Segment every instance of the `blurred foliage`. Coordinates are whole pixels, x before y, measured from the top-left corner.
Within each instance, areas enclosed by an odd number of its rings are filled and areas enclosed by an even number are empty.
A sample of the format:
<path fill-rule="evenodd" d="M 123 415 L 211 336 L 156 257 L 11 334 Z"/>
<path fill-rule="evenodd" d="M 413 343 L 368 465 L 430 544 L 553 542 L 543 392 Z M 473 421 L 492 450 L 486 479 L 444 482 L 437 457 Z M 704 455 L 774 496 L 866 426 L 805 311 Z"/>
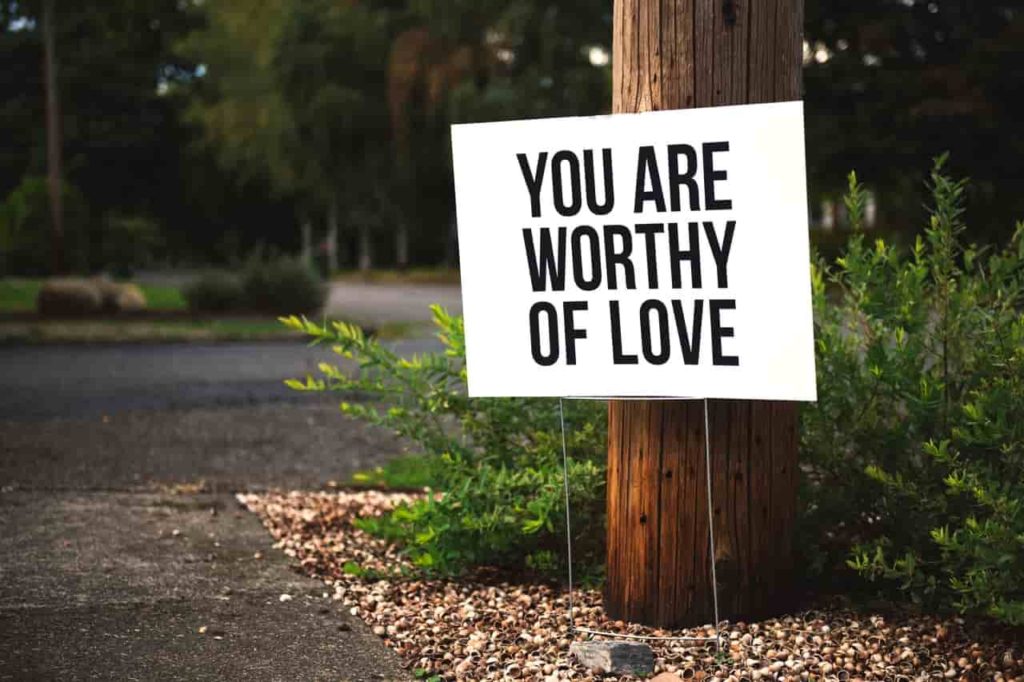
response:
<path fill-rule="evenodd" d="M 311 223 L 319 257 L 330 224 L 338 224 L 340 265 L 351 268 L 364 254 L 385 265 L 454 263 L 455 245 L 448 124 L 458 122 L 607 112 L 610 101 L 611 0 L 567 0 L 563 2 L 472 0 L 215 0 L 92 0 L 57 4 L 57 50 L 67 178 L 89 202 L 87 233 L 99 236 L 104 215 L 146 216 L 160 226 L 163 246 L 156 254 L 166 262 L 235 263 L 259 243 L 298 254 L 301 223 Z M 856 167 L 873 180 L 880 229 L 901 232 L 922 201 L 920 170 L 939 149 L 952 149 L 956 172 L 973 178 L 965 197 L 975 219 L 970 235 L 982 241 L 1006 242 L 1008 224 L 1024 215 L 1024 180 L 1017 169 L 1024 138 L 1017 134 L 1018 94 L 1024 87 L 1024 13 L 1017 0 L 968 3 L 961 0 L 807 0 L 805 30 L 810 58 L 804 71 L 810 192 L 815 207 L 825 198 L 840 198 L 845 168 Z M 39 0 L 0 2 L 0 130 L 9 142 L 0 149 L 0 196 L 6 196 L 26 178 L 45 175 Z M 123 268 L 98 248 L 90 251 L 88 269 Z"/>
<path fill-rule="evenodd" d="M 1017 624 L 1024 622 L 1024 449 L 1024 223 L 1020 223 L 1006 249 L 970 247 L 963 243 L 965 182 L 947 177 L 942 156 L 934 165 L 929 184 L 932 200 L 928 225 L 908 253 L 862 234 L 866 191 L 851 173 L 845 204 L 857 232 L 832 267 L 818 260 L 813 271 L 819 402 L 803 408 L 801 429 L 802 497 L 800 527 L 803 577 L 835 590 L 844 575 L 849 587 L 857 574 L 874 582 L 891 599 L 909 600 L 933 609 L 955 607 Z M 361 398 L 341 405 L 344 413 L 386 428 L 416 444 L 427 459 L 415 468 L 404 462 L 394 473 L 436 486 L 436 492 L 383 518 L 363 520 L 362 528 L 399 542 L 422 569 L 447 572 L 483 564 L 557 572 L 564 569 L 564 529 L 557 402 L 541 399 L 468 399 L 462 321 L 434 308 L 444 352 L 404 358 L 366 336 L 357 326 L 341 323 L 319 325 L 295 316 L 282 321 L 355 364 L 345 371 L 330 362 L 319 365 L 320 375 L 287 381 L 292 389 L 311 392 L 336 391 Z M 593 575 L 600 569 L 604 500 L 605 413 L 603 404 L 573 401 L 565 423 L 579 563 Z M 390 481 L 387 467 L 366 480 Z"/>
<path fill-rule="evenodd" d="M 323 282 L 313 270 L 295 259 L 278 257 L 263 260 L 258 253 L 248 259 L 241 273 L 219 270 L 206 272 L 188 285 L 183 292 L 190 311 L 206 313 L 241 312 L 280 314 L 291 310 L 309 313 L 317 312 L 325 302 L 326 288 Z"/>
<path fill-rule="evenodd" d="M 290 311 L 298 311 L 304 313 L 317 313 L 325 301 L 326 289 L 322 280 L 311 268 L 294 259 L 288 258 L 276 258 L 268 261 L 253 259 L 247 265 L 242 276 L 242 285 L 244 304 L 249 310 L 276 315 L 283 315 Z"/>
<path fill-rule="evenodd" d="M 943 150 L 951 152 L 951 172 L 972 178 L 964 197 L 973 217 L 970 234 L 973 239 L 1006 243 L 1014 221 L 1024 218 L 1024 175 L 1019 172 L 1024 140 L 1019 133 L 1020 94 L 1024 89 L 1024 6 L 1017 0 L 864 0 L 854 3 L 832 0 L 806 0 L 805 31 L 812 57 L 804 72 L 807 125 L 808 172 L 812 197 L 830 196 L 838 200 L 844 191 L 844 170 L 855 167 L 868 179 L 879 201 L 879 227 L 912 241 L 914 230 L 909 228 L 928 195 L 922 191 L 930 159 Z"/>
<path fill-rule="evenodd" d="M 244 306 L 244 294 L 240 279 L 232 273 L 220 270 L 213 270 L 203 274 L 188 284 L 184 289 L 183 294 L 190 311 L 200 313 L 215 313 L 240 311 Z"/>
<path fill-rule="evenodd" d="M 801 459 L 805 467 L 803 530 L 807 565 L 834 586 L 845 562 L 863 576 L 880 582 L 887 592 L 933 607 L 950 605 L 1024 625 L 1024 364 L 1024 223 L 1019 223 L 1006 249 L 982 249 L 964 243 L 963 203 L 968 184 L 947 177 L 942 157 L 935 163 L 928 183 L 932 197 L 929 224 L 907 253 L 879 239 L 873 243 L 858 233 L 832 267 L 820 261 L 813 272 L 819 401 L 803 410 Z M 846 203 L 856 227 L 863 219 L 864 189 L 851 173 Z"/>
<path fill-rule="evenodd" d="M 342 412 L 388 429 L 414 443 L 430 462 L 420 471 L 445 492 L 399 508 L 386 518 L 363 520 L 364 529 L 401 542 L 416 565 L 430 571 L 455 572 L 477 565 L 494 565 L 550 572 L 564 571 L 565 514 L 558 401 L 547 399 L 469 399 L 464 392 L 466 378 L 463 321 L 434 306 L 434 317 L 445 351 L 404 358 L 365 334 L 359 327 L 341 322 L 322 326 L 294 316 L 283 320 L 289 328 L 304 332 L 313 342 L 329 344 L 338 355 L 357 363 L 358 373 L 346 373 L 331 363 L 320 364 L 321 377 L 287 381 L 294 390 L 356 393 L 370 401 L 342 403 Z M 603 560 L 603 535 L 604 493 L 605 406 L 599 402 L 575 401 L 566 408 L 566 429 L 577 568 L 592 574 Z"/>
<path fill-rule="evenodd" d="M 101 239 L 104 264 L 119 278 L 130 278 L 137 268 L 143 268 L 152 264 L 157 250 L 162 244 L 162 232 L 159 225 L 153 220 L 144 216 L 130 216 L 113 213 L 106 217 Z"/>
<path fill-rule="evenodd" d="M 0 203 L 0 275 L 37 275 L 47 273 L 51 262 L 50 211 L 46 178 L 28 176 Z M 85 197 L 76 189 L 65 182 L 62 193 L 65 217 L 65 260 L 71 269 L 80 271 L 87 268 L 90 250 L 89 217 Z"/>

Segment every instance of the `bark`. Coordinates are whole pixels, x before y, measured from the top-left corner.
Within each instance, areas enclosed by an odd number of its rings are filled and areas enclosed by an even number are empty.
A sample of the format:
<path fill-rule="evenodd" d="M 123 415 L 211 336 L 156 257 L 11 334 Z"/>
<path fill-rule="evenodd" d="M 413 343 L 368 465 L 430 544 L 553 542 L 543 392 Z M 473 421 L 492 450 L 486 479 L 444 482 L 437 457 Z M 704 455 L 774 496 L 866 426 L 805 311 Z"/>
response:
<path fill-rule="evenodd" d="M 613 401 L 609 403 L 607 574 L 604 605 L 611 617 L 665 627 L 691 626 L 713 622 L 711 566 L 709 551 L 703 409 L 701 401 Z M 802 0 L 615 0 L 613 46 L 613 109 L 615 113 L 791 100 L 800 98 Z M 783 610 L 788 605 L 797 483 L 797 411 L 794 403 L 710 400 L 710 429 L 713 514 L 721 618 L 734 621 L 759 617 Z"/>
<path fill-rule="evenodd" d="M 58 66 L 55 41 L 55 0 L 43 0 L 41 25 L 44 48 L 43 70 L 44 74 L 47 159 L 47 178 L 51 223 L 51 266 L 53 274 L 61 274 L 64 270 L 64 220 L 62 200 L 63 171 L 62 166 L 62 131 L 58 85 Z"/>
<path fill-rule="evenodd" d="M 338 270 L 338 236 L 339 228 L 338 224 L 339 218 L 338 213 L 339 209 L 337 195 L 332 195 L 328 208 L 326 246 L 327 266 L 328 274 L 332 274 Z"/>

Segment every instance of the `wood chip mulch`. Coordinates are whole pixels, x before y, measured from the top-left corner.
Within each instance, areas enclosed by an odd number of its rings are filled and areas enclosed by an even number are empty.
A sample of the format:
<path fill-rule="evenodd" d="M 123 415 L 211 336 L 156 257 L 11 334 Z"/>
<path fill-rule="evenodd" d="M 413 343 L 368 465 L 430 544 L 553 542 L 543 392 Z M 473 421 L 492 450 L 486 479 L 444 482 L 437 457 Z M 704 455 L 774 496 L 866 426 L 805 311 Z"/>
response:
<path fill-rule="evenodd" d="M 280 549 L 295 560 L 301 571 L 324 581 L 352 614 L 361 618 L 420 675 L 452 680 L 594 680 L 600 677 L 578 666 L 568 656 L 570 637 L 565 591 L 543 584 L 520 584 L 485 573 L 454 580 L 417 578 L 396 548 L 353 527 L 352 519 L 384 513 L 414 495 L 362 490 L 358 492 L 299 492 L 238 495 L 238 501 L 259 515 Z M 722 632 L 723 651 L 717 657 L 713 647 L 651 642 L 656 656 L 656 671 L 685 679 L 730 681 L 753 680 L 1017 680 L 1024 681 L 1021 641 L 1008 630 L 938 616 L 881 616 L 842 610 L 819 610 L 753 623 L 734 623 Z M 715 636 L 711 626 L 667 633 L 605 619 L 596 591 L 576 591 L 576 625 L 627 634 Z"/>

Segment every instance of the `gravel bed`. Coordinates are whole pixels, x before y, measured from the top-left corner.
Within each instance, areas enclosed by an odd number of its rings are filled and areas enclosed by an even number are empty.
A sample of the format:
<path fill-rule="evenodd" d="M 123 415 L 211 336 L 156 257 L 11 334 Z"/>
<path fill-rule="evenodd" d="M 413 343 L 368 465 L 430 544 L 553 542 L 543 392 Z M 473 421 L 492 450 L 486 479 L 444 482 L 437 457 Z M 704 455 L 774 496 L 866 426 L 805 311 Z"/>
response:
<path fill-rule="evenodd" d="M 296 561 L 301 571 L 324 581 L 352 613 L 362 619 L 421 676 L 436 675 L 447 680 L 592 680 L 600 678 L 569 660 L 570 635 L 565 591 L 545 584 L 520 583 L 485 571 L 457 580 L 419 579 L 394 547 L 355 528 L 351 520 L 361 516 L 378 515 L 414 497 L 407 494 L 363 491 L 359 492 L 300 492 L 238 495 L 239 501 L 260 516 L 281 550 Z M 1019 680 L 1024 681 L 1021 641 L 1010 630 L 958 618 L 912 615 L 894 616 L 828 609 L 807 611 L 761 622 L 731 624 L 721 632 L 722 650 L 717 656 L 713 646 L 695 647 L 655 642 L 656 672 L 697 680 Z M 712 626 L 667 632 L 605 619 L 598 591 L 576 592 L 576 625 L 621 633 L 657 635 L 716 636 Z"/>

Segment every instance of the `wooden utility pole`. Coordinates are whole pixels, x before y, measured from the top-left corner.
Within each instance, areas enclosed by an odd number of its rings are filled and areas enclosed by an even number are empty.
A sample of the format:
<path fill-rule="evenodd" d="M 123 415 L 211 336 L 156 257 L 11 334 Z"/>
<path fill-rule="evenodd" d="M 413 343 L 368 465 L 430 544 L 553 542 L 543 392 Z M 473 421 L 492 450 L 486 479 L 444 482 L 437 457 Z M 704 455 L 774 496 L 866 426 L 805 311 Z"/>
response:
<path fill-rule="evenodd" d="M 703 405 L 701 401 L 613 401 L 609 402 L 607 511 L 608 537 L 605 607 L 609 617 L 664 627 L 693 626 L 714 621 L 708 531 Z M 617 113 L 793 100 L 800 99 L 802 55 L 802 0 L 614 0 L 613 71 L 613 111 Z M 797 416 L 795 403 L 709 400 L 712 490 L 720 617 L 734 621 L 762 616 L 784 608 L 789 593 L 797 483 Z M 685 129 L 677 142 L 687 142 Z"/>
<path fill-rule="evenodd" d="M 58 72 L 55 41 L 54 10 L 54 0 L 43 0 L 42 7 L 41 28 L 44 46 L 43 69 L 44 73 L 47 159 L 47 178 L 51 220 L 52 274 L 60 274 L 64 268 L 64 236 L 62 194 L 62 131 L 58 87 Z"/>

